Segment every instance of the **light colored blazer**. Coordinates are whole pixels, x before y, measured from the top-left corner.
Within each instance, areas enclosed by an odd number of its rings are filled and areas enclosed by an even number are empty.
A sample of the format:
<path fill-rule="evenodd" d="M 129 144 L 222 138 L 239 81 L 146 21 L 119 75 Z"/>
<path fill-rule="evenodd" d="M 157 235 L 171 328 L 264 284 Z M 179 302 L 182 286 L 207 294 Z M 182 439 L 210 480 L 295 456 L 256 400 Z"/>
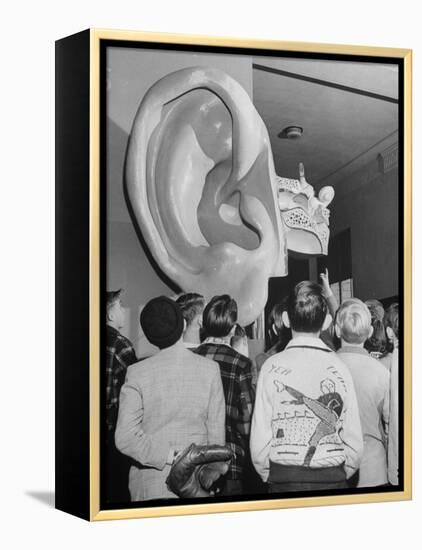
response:
<path fill-rule="evenodd" d="M 132 466 L 129 475 L 129 488 L 132 501 L 163 498 L 173 498 L 177 496 L 168 490 L 165 483 L 175 451 L 181 451 L 192 443 L 203 444 L 225 444 L 225 403 L 220 372 L 217 363 L 190 352 L 180 341 L 174 345 L 161 351 L 155 355 L 128 368 L 126 379 L 120 394 L 119 412 L 115 436 L 116 445 L 119 450 L 136 461 L 136 465 Z"/>

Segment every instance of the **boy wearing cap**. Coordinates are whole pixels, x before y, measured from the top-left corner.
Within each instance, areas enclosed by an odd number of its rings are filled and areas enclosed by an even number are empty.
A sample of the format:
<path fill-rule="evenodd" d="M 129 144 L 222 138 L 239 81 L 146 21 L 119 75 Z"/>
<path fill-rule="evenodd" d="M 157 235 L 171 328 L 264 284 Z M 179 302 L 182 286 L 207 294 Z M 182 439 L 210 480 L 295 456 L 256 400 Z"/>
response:
<path fill-rule="evenodd" d="M 157 354 L 130 367 L 120 395 L 119 413 L 115 438 L 117 448 L 135 461 L 129 473 L 129 489 L 132 501 L 169 498 L 178 498 L 166 487 L 166 479 L 176 455 L 192 443 L 203 445 L 217 444 L 225 445 L 225 407 L 223 391 L 218 365 L 214 362 L 194 354 L 183 345 L 184 318 L 177 303 L 166 297 L 162 296 L 149 301 L 141 313 L 140 323 L 147 339 L 161 350 Z"/>
<path fill-rule="evenodd" d="M 386 437 L 389 419 L 389 404 L 390 378 L 388 370 L 377 360 L 370 356 L 369 352 L 364 348 L 364 344 L 372 334 L 371 313 L 367 305 L 354 298 L 343 302 L 338 311 L 336 319 L 336 334 L 341 340 L 341 348 L 337 353 L 341 359 L 348 367 L 355 386 L 358 402 L 364 441 L 364 453 L 358 474 L 351 481 L 359 487 L 381 486 L 388 484 L 387 473 Z"/>

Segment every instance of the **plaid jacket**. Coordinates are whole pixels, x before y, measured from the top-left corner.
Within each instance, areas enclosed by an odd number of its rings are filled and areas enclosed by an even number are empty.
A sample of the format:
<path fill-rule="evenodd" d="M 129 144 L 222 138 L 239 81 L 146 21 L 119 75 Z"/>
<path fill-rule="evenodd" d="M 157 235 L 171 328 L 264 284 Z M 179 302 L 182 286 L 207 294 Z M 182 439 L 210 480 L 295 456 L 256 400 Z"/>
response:
<path fill-rule="evenodd" d="M 127 367 L 136 362 L 137 360 L 134 349 L 130 341 L 117 330 L 109 325 L 106 326 L 106 375 L 105 379 L 106 383 L 106 421 L 108 430 L 114 431 L 117 420 L 120 390 L 125 380 Z"/>
<path fill-rule="evenodd" d="M 246 456 L 249 446 L 249 436 L 253 409 L 254 395 L 252 381 L 251 360 L 240 354 L 228 345 L 212 343 L 204 343 L 192 351 L 213 360 L 219 364 L 226 405 L 226 444 L 230 445 L 235 454 L 235 458 L 231 462 L 227 477 L 229 479 L 242 479 Z"/>

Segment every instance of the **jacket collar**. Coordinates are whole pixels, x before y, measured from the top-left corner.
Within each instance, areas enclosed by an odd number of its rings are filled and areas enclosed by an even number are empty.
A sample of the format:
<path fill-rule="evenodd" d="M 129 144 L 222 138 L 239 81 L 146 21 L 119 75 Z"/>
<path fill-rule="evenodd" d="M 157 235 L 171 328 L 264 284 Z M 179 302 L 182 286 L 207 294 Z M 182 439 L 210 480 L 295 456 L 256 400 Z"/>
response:
<path fill-rule="evenodd" d="M 353 353 L 367 356 L 369 355 L 366 349 L 356 346 L 342 346 L 338 351 L 338 353 Z"/>
<path fill-rule="evenodd" d="M 231 347 L 229 343 L 228 342 L 218 338 L 212 337 L 208 337 L 201 343 L 204 344 L 212 344 L 218 346 L 224 346 Z"/>
<path fill-rule="evenodd" d="M 171 354 L 182 351 L 186 351 L 186 348 L 182 340 L 183 339 L 180 339 L 174 344 L 168 347 L 164 348 L 159 351 L 159 353 L 164 354 Z"/>
<path fill-rule="evenodd" d="M 302 337 L 297 337 L 293 339 L 287 344 L 286 349 L 299 347 L 300 348 L 320 349 L 324 351 L 332 352 L 332 349 L 325 344 L 320 338 L 316 338 L 311 336 Z"/>

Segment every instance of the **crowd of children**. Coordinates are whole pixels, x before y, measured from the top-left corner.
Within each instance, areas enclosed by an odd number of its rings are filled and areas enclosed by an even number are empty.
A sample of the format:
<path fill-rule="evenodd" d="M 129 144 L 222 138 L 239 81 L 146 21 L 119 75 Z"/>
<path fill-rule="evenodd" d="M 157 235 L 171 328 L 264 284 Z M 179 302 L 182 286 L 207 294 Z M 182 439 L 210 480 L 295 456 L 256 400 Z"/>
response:
<path fill-rule="evenodd" d="M 356 298 L 347 299 L 339 307 L 330 289 L 328 273 L 323 273 L 321 285 L 310 281 L 301 282 L 271 310 L 267 325 L 270 337 L 267 351 L 250 358 L 246 332 L 237 322 L 237 304 L 229 295 L 215 296 L 207 304 L 204 297 L 195 293 L 183 294 L 175 300 L 159 296 L 146 305 L 141 315 L 141 327 L 149 341 L 161 350 L 152 357 L 137 362 L 131 343 L 120 334 L 124 321 L 121 312 L 120 292 L 107 293 L 106 426 L 107 430 L 106 491 L 111 503 L 176 497 L 164 483 L 177 457 L 190 444 L 230 446 L 233 458 L 214 492 L 224 495 L 244 495 L 263 492 L 282 494 L 290 492 L 390 486 L 399 484 L 398 436 L 399 306 L 394 302 L 386 311 L 378 300 L 362 301 Z"/>

